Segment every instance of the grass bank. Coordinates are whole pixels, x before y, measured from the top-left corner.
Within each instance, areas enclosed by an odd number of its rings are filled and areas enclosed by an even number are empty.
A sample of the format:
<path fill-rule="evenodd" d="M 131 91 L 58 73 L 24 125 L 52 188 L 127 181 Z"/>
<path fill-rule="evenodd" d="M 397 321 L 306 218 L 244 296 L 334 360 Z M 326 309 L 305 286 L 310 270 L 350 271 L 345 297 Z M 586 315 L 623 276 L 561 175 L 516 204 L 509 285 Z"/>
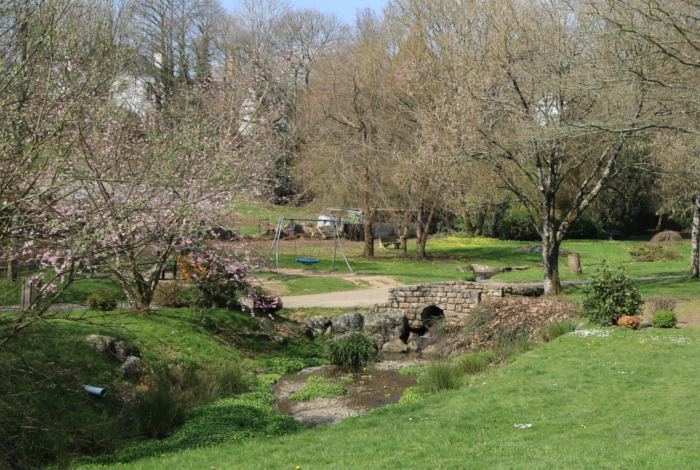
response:
<path fill-rule="evenodd" d="M 119 469 L 199 469 L 336 468 L 390 469 L 401 468 L 523 468 L 696 468 L 700 450 L 696 445 L 700 432 L 696 424 L 700 409 L 696 394 L 700 381 L 694 365 L 700 360 L 700 332 L 693 330 L 648 330 L 640 332 L 618 329 L 602 329 L 594 336 L 567 335 L 515 358 L 508 364 L 485 375 L 473 376 L 465 389 L 433 395 L 422 402 L 379 409 L 363 417 L 344 420 L 340 425 L 316 428 L 280 438 L 256 439 L 239 443 L 199 449 L 122 465 Z M 521 429 L 513 424 L 533 425 Z"/>

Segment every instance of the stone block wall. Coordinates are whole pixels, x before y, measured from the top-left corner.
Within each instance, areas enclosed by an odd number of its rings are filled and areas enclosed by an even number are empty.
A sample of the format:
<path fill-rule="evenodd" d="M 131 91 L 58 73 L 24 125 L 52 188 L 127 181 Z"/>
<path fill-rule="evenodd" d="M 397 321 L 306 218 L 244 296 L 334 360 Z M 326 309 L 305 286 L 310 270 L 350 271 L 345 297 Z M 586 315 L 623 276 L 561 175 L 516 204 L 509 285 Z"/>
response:
<path fill-rule="evenodd" d="M 473 282 L 463 281 L 454 281 L 452 282 L 442 282 L 390 288 L 387 303 L 375 305 L 374 311 L 378 313 L 389 311 L 399 311 L 405 313 L 412 329 L 418 329 L 424 327 L 422 315 L 427 307 L 434 306 L 442 310 L 446 318 L 459 318 L 467 315 L 480 303 L 482 296 L 504 297 L 504 287 Z"/>

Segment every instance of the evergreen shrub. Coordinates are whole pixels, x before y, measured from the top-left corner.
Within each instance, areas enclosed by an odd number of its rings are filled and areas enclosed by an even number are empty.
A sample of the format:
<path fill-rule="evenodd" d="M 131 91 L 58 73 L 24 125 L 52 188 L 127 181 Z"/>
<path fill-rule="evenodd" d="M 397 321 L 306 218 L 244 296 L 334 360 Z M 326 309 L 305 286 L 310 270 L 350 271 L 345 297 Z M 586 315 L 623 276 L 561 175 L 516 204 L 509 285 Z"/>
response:
<path fill-rule="evenodd" d="M 677 317 L 675 313 L 669 310 L 658 310 L 654 315 L 651 322 L 653 327 L 658 328 L 672 328 L 676 326 L 677 322 Z"/>
<path fill-rule="evenodd" d="M 616 325 L 618 319 L 624 316 L 640 316 L 644 300 L 635 286 L 633 281 L 626 273 L 622 266 L 613 271 L 605 262 L 604 265 L 584 288 L 584 298 L 581 315 L 592 322 L 602 325 Z"/>

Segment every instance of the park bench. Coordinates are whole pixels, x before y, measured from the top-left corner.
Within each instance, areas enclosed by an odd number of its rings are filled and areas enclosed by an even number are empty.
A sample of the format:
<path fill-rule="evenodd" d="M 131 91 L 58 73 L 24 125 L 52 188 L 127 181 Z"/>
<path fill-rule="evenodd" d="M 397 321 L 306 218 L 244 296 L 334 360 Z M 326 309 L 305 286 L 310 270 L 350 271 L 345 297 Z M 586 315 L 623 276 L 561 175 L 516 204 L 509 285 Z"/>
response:
<path fill-rule="evenodd" d="M 398 238 L 392 237 L 394 238 L 389 238 L 385 237 L 385 238 L 380 237 L 378 238 L 380 247 L 384 248 L 385 249 L 398 249 L 400 246 L 400 241 L 396 239 Z"/>
<path fill-rule="evenodd" d="M 606 233 L 610 240 L 611 239 L 612 240 L 618 238 L 618 239 L 622 238 L 622 233 L 618 230 L 606 230 Z"/>

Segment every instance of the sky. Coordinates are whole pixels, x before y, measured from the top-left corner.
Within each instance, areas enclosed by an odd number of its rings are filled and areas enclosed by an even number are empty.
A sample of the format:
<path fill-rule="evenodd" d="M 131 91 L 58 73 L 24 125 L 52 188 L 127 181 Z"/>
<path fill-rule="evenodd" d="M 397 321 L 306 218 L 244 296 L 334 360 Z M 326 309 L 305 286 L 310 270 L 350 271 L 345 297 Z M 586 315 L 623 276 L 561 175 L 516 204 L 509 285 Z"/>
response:
<path fill-rule="evenodd" d="M 300 8 L 314 8 L 323 11 L 337 14 L 349 24 L 353 24 L 355 20 L 357 10 L 366 8 L 368 7 L 380 12 L 387 2 L 387 0 L 291 0 L 287 0 L 290 5 Z M 221 3 L 230 10 L 233 10 L 238 0 L 221 0 Z"/>

